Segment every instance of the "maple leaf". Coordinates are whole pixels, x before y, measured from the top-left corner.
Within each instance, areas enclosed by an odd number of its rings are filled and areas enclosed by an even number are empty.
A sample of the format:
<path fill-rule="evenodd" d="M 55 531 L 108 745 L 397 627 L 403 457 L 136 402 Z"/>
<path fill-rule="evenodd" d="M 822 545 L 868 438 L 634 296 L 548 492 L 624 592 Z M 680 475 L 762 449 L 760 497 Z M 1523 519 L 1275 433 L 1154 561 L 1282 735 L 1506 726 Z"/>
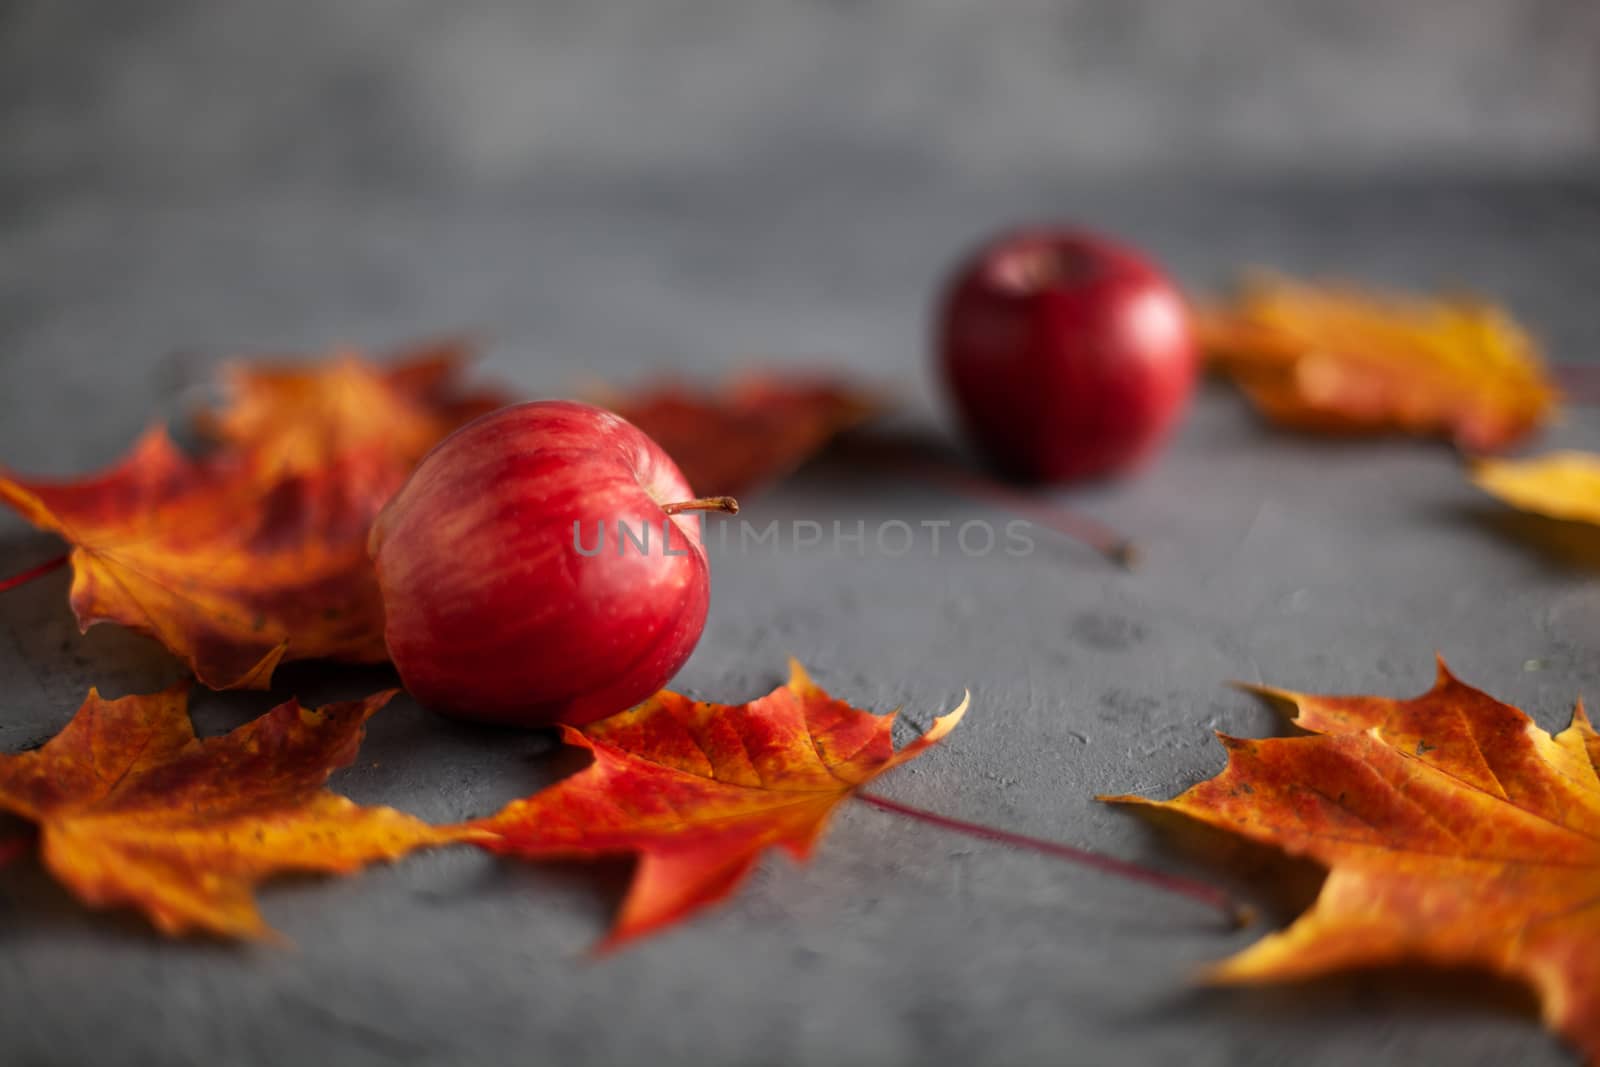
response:
<path fill-rule="evenodd" d="M 88 906 L 135 906 L 166 934 L 201 931 L 225 937 L 259 939 L 271 936 L 251 897 L 256 882 L 281 871 L 349 873 L 373 861 L 395 859 L 417 848 L 470 838 L 468 830 L 433 827 L 389 807 L 364 808 L 323 788 L 331 771 L 353 762 L 367 718 L 389 701 L 394 691 L 311 710 L 292 700 L 220 738 L 196 739 L 187 712 L 187 687 L 180 685 L 158 693 L 105 700 L 93 688 L 69 725 L 37 751 L 0 756 L 0 809 L 38 824 L 41 860 L 57 879 Z"/>
<path fill-rule="evenodd" d="M 405 479 L 414 465 L 435 443 L 469 420 L 511 402 L 495 390 L 464 391 L 456 380 L 469 355 L 465 343 L 450 341 L 418 345 L 380 366 L 353 350 L 339 350 L 317 361 L 248 361 L 231 364 L 223 373 L 230 401 L 222 410 L 198 412 L 195 422 L 204 434 L 229 447 L 256 453 L 263 476 L 319 475 L 335 464 L 345 463 L 345 477 L 371 497 L 373 516 Z"/>
<path fill-rule="evenodd" d="M 1527 460 L 1513 461 L 1484 459 L 1474 462 L 1472 470 L 1472 481 L 1490 494 L 1521 510 L 1558 519 L 1600 524 L 1600 455 L 1576 451 L 1558 451 Z"/>
<path fill-rule="evenodd" d="M 381 597 L 365 547 L 369 524 L 425 452 L 459 425 L 506 402 L 497 392 L 463 392 L 456 380 L 466 349 L 454 342 L 421 346 L 380 367 L 349 351 L 320 362 L 242 363 L 229 369 L 230 405 L 198 416 L 200 427 L 223 446 L 204 460 L 188 460 L 159 429 L 147 433 L 121 463 L 103 474 L 71 483 L 28 481 L 0 470 L 0 498 L 37 526 L 58 533 L 74 545 L 71 602 L 81 627 L 112 620 L 153 636 L 186 662 L 212 688 L 266 688 L 278 662 L 306 657 L 377 663 L 385 659 Z"/>
<path fill-rule="evenodd" d="M 1315 286 L 1276 278 L 1254 279 L 1231 304 L 1202 311 L 1197 318 L 1201 343 L 1211 367 L 1233 378 L 1268 419 L 1290 427 L 1327 433 L 1370 434 L 1397 431 L 1448 438 L 1466 450 L 1497 450 L 1521 438 L 1548 420 L 1558 400 L 1532 340 L 1504 312 L 1485 304 L 1461 300 L 1429 300 L 1373 294 L 1349 288 Z"/>
<path fill-rule="evenodd" d="M 225 454 L 197 461 L 180 454 L 162 429 L 148 432 L 121 463 L 102 474 L 72 483 L 32 482 L 0 473 L 0 498 L 35 525 L 58 534 L 73 544 L 70 602 L 82 629 L 108 620 L 153 636 L 187 663 L 201 681 L 212 688 L 266 688 L 279 661 L 312 657 L 375 663 L 385 660 L 382 601 L 364 545 L 374 506 L 366 491 L 339 461 L 314 474 L 278 476 L 261 469 L 275 460 L 258 454 Z"/>
<path fill-rule="evenodd" d="M 1546 1021 L 1594 1059 L 1600 1059 L 1600 738 L 1579 705 L 1568 728 L 1553 738 L 1521 711 L 1455 679 L 1441 660 L 1433 689 L 1409 701 L 1370 696 L 1319 696 L 1251 686 L 1263 696 L 1296 709 L 1294 724 L 1319 736 L 1247 741 L 1219 735 L 1229 755 L 1226 770 L 1168 802 L 1109 796 L 1106 801 L 1164 809 L 1315 861 L 1330 871 L 1316 901 L 1295 923 L 1214 967 L 1209 976 L 1222 982 L 1259 982 L 1303 978 L 1341 969 L 1405 962 L 1483 968 L 1530 984 L 1540 996 Z"/>
<path fill-rule="evenodd" d="M 472 825 L 496 835 L 479 843 L 490 851 L 530 858 L 593 857 L 609 854 L 638 854 L 639 864 L 621 913 L 605 947 L 658 930 L 732 894 L 768 847 L 779 847 L 803 862 L 820 838 L 834 809 L 856 790 L 885 771 L 918 756 L 953 729 L 968 707 L 966 699 L 912 743 L 895 752 L 891 735 L 893 714 L 872 716 L 824 693 L 792 659 L 790 682 L 764 697 L 742 705 L 714 705 L 664 690 L 640 706 L 584 728 L 562 727 L 565 741 L 591 751 L 594 763 L 582 772 Z"/>
<path fill-rule="evenodd" d="M 881 399 L 848 385 L 812 377 L 786 377 L 762 374 L 734 380 L 721 390 L 697 390 L 669 382 L 634 394 L 607 394 L 597 401 L 634 424 L 664 448 L 699 495 L 746 495 L 753 489 L 778 480 L 808 460 L 841 433 L 865 421 L 883 407 Z"/>

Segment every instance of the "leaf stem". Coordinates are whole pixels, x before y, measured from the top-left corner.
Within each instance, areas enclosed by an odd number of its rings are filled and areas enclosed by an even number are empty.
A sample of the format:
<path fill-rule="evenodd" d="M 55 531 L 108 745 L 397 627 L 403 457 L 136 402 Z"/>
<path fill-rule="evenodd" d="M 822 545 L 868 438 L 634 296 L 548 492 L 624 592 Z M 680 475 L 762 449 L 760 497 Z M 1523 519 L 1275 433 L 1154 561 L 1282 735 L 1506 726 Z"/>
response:
<path fill-rule="evenodd" d="M 1566 363 L 1549 366 L 1549 370 L 1563 394 L 1562 398 L 1570 404 L 1585 406 L 1600 404 L 1600 364 L 1586 363 Z"/>
<path fill-rule="evenodd" d="M 955 465 L 933 460 L 907 460 L 908 464 L 916 474 L 970 498 L 993 504 L 1017 514 L 1036 524 L 1060 533 L 1094 550 L 1125 569 L 1132 570 L 1137 560 L 1136 547 L 1130 539 L 1096 520 L 1051 503 L 1037 496 L 1011 488 L 995 480 L 965 471 Z"/>
<path fill-rule="evenodd" d="M 1125 569 L 1132 570 L 1137 560 L 1136 547 L 1129 538 L 1102 523 L 1064 507 L 1039 494 L 1016 488 L 983 473 L 968 469 L 956 461 L 930 454 L 926 448 L 888 438 L 864 438 L 856 443 L 856 451 L 863 460 L 924 481 L 970 499 L 996 506 L 1016 514 L 1041 527 L 1052 530 L 1091 549 Z"/>
<path fill-rule="evenodd" d="M 1170 893 L 1184 896 L 1218 910 L 1234 925 L 1242 925 L 1247 913 L 1223 890 L 1205 883 L 1149 869 L 1133 863 L 1077 847 L 953 818 L 898 802 L 874 793 L 857 790 L 855 798 L 871 806 L 951 831 L 980 839 L 1031 851 L 1091 868 L 1112 876 L 1143 883 Z"/>
<path fill-rule="evenodd" d="M 663 505 L 663 510 L 668 516 L 691 510 L 706 511 L 715 511 L 731 514 L 737 514 L 740 508 L 736 499 L 730 496 L 714 496 Z"/>
<path fill-rule="evenodd" d="M 13 589 L 54 571 L 67 564 L 70 558 L 69 554 L 63 554 L 13 576 L 0 580 L 0 593 Z"/>

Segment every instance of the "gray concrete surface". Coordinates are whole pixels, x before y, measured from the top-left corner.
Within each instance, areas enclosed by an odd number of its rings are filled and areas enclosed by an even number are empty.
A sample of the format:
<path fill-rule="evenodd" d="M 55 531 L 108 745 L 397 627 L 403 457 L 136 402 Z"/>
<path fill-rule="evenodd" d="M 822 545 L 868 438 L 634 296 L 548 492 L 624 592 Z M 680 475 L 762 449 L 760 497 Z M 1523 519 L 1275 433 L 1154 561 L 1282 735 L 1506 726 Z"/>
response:
<path fill-rule="evenodd" d="M 163 943 L 131 919 L 84 913 L 29 866 L 0 874 L 0 1033 L 7 1063 L 752 1062 L 1010 1063 L 1564 1062 L 1526 1011 L 1365 979 L 1289 991 L 1199 995 L 1185 986 L 1190 969 L 1250 941 L 1185 902 L 864 810 L 845 810 L 813 867 L 770 862 L 732 906 L 611 960 L 583 958 L 617 902 L 625 873 L 507 865 L 464 851 L 428 855 L 345 882 L 282 884 L 263 893 L 267 915 L 298 947 L 288 951 Z M 649 363 L 712 372 L 747 352 L 822 353 L 865 374 L 920 383 L 922 306 L 931 268 L 972 232 L 1000 218 L 1051 210 L 1128 232 L 1198 279 L 1250 259 L 1420 284 L 1461 279 L 1506 296 L 1566 358 L 1593 351 L 1600 197 L 1581 185 L 1397 185 L 1350 188 L 867 191 L 848 199 L 791 197 L 776 217 L 760 191 L 670 187 L 582 188 L 506 203 L 363 198 L 262 203 L 244 220 L 187 206 L 130 207 L 110 226 L 46 202 L 8 226 L 0 456 L 21 469 L 67 473 L 105 462 L 179 397 L 213 352 L 471 324 L 491 339 L 486 371 L 533 391 L 555 391 L 580 370 L 627 381 Z M 1273 718 L 1222 683 L 1257 678 L 1314 689 L 1410 692 L 1426 684 L 1437 647 L 1468 677 L 1555 725 L 1580 690 L 1594 691 L 1600 587 L 1525 542 L 1466 485 L 1447 450 L 1397 443 L 1340 447 L 1270 435 L 1226 391 L 1207 390 L 1166 458 L 1139 480 L 1060 498 L 1138 539 L 1145 565 L 1130 575 L 1045 534 L 1029 559 L 918 552 L 893 560 L 762 552 L 718 556 L 710 627 L 679 683 L 696 693 L 733 700 L 765 691 L 792 652 L 841 696 L 924 720 L 972 689 L 974 712 L 948 745 L 884 783 L 906 801 L 1179 869 L 1183 863 L 1128 818 L 1090 800 L 1103 789 L 1171 794 L 1221 766 L 1209 731 L 1270 732 Z M 403 699 L 376 721 L 360 764 L 337 779 L 349 794 L 443 820 L 483 813 L 559 773 L 543 739 L 441 722 Z M 156 647 L 107 627 L 76 636 L 58 575 L 0 598 L 0 746 L 13 750 L 47 738 L 91 683 L 120 694 L 161 684 L 175 669 Z M 1006 518 L 917 484 L 883 484 L 834 463 L 751 503 L 752 519 Z M 386 684 L 384 673 L 283 672 L 280 691 L 318 699 Z M 0 521 L 0 572 L 45 556 L 51 541 Z M 269 705 L 266 696 L 204 697 L 200 721 L 220 730 Z M 1551 441 L 1600 447 L 1600 417 L 1577 410 Z M 908 424 L 940 425 L 916 389 Z"/>
<path fill-rule="evenodd" d="M 643 148 L 574 119 L 531 147 L 491 136 L 514 163 L 482 170 L 387 81 L 365 106 L 361 78 L 317 124 L 319 93 L 249 56 L 282 54 L 288 72 L 338 70 L 338 56 L 410 55 L 408 40 L 225 20 L 162 4 L 163 18 L 64 16 L 24 3 L 1 9 L 7 52 L 0 173 L 0 463 L 28 472 L 71 474 L 111 461 L 152 418 L 177 418 L 219 356 L 473 329 L 487 341 L 483 372 L 529 392 L 557 393 L 590 376 L 625 383 L 667 369 L 711 375 L 761 357 L 817 361 L 895 384 L 908 398 L 902 426 L 944 432 L 925 370 L 925 306 L 938 271 L 962 246 L 998 224 L 1029 217 L 1081 219 L 1145 245 L 1194 287 L 1214 286 L 1247 262 L 1402 285 L 1476 288 L 1508 302 L 1565 362 L 1600 355 L 1600 182 L 1580 165 L 1592 150 L 1593 93 L 1563 111 L 1548 62 L 1517 83 L 1546 109 L 1509 122 L 1542 145 L 1533 168 L 1355 174 L 1222 177 L 1132 165 L 1173 159 L 1140 147 L 1114 179 L 1022 139 L 970 151 L 1003 164 L 966 166 L 932 118 L 867 126 L 786 104 L 833 77 L 823 68 L 757 104 L 776 129 L 696 118 L 698 104 L 651 101 L 661 70 L 599 109 L 687 124 L 680 152 L 662 131 Z M 31 1064 L 747 1064 L 1570 1063 L 1519 998 L 1480 979 L 1361 976 L 1272 991 L 1196 992 L 1192 970 L 1252 941 L 1186 901 L 850 806 L 809 868 L 774 858 L 731 905 L 609 960 L 585 957 L 619 900 L 628 867 L 535 867 L 449 850 L 341 881 L 292 880 L 263 890 L 264 911 L 294 949 L 163 942 L 133 917 L 82 911 L 30 862 L 0 872 L 0 1063 Z M 1226 389 L 1207 389 L 1165 458 L 1136 481 L 1056 495 L 1138 541 L 1144 564 L 1128 574 L 1047 533 L 1027 559 L 914 552 L 896 560 L 767 551 L 717 556 L 711 622 L 679 685 L 717 700 L 752 697 L 777 682 L 791 653 L 841 697 L 924 721 L 972 690 L 973 712 L 947 744 L 882 784 L 903 801 L 1229 882 L 1268 902 L 1268 885 L 1169 849 L 1132 818 L 1093 803 L 1101 790 L 1170 795 L 1222 766 L 1211 732 L 1271 733 L 1274 717 L 1222 683 L 1235 677 L 1331 691 L 1420 691 L 1440 649 L 1464 676 L 1557 726 L 1577 694 L 1599 689 L 1600 585 L 1572 556 L 1594 542 L 1549 524 L 1513 521 L 1467 486 L 1449 450 L 1399 442 L 1338 446 L 1268 433 Z M 572 768 L 544 738 L 441 721 L 402 699 L 375 721 L 360 763 L 335 780 L 350 795 L 444 821 L 485 813 Z M 0 750 L 36 745 L 60 727 L 91 683 L 114 695 L 153 688 L 177 673 L 158 647 L 108 627 L 77 635 L 58 575 L 0 597 Z M 753 520 L 1009 519 L 993 508 L 828 462 L 749 504 Z M 201 727 L 226 730 L 292 692 L 312 701 L 373 690 L 391 675 L 295 666 L 273 694 L 200 697 Z M 1349 118 L 1368 163 L 1403 151 L 1411 130 L 1453 128 L 1454 103 L 1377 133 Z M 1548 4 L 1529 37 L 1586 56 L 1585 5 Z M 0 516 L 0 574 L 47 556 L 54 542 Z M 1548 443 L 1600 448 L 1600 413 L 1576 408 Z M 801 5 L 802 44 L 827 53 L 833 5 Z M 1497 39 L 1485 4 L 1430 47 Z M 1024 84 L 974 107 L 980 121 L 1009 100 L 1050 107 Z M 1474 136 L 1449 134 L 1440 159 L 1471 158 Z M 936 38 L 955 41 L 966 25 L 941 4 Z M 645 61 L 653 36 L 601 54 Z M 458 99 L 462 121 L 502 121 Z M 694 22 L 671 39 L 691 58 Z"/>
<path fill-rule="evenodd" d="M 1589 0 L 995 0 L 392 0 L 142 0 L 107 14 L 99 5 L 12 0 L 0 7 L 0 116 L 6 116 L 7 142 L 0 173 L 159 186 L 290 176 L 319 185 L 337 172 L 377 183 L 420 172 L 468 182 L 516 181 L 533 171 L 694 173 L 734 166 L 751 153 L 788 151 L 796 173 L 823 181 L 836 155 L 870 151 L 914 157 L 930 170 L 991 176 L 1048 166 L 1114 174 L 1148 167 L 1359 171 L 1400 166 L 1530 170 L 1600 157 L 1600 8 Z"/>

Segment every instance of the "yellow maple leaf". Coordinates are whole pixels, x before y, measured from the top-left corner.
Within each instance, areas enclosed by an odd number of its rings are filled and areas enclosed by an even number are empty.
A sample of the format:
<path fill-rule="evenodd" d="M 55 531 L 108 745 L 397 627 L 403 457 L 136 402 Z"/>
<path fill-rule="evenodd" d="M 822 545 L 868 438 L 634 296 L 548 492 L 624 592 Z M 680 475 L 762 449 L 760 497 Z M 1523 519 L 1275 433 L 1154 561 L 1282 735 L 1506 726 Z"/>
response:
<path fill-rule="evenodd" d="M 1210 367 L 1236 380 L 1257 408 L 1271 421 L 1302 430 L 1347 434 L 1405 433 L 1445 437 L 1468 451 L 1498 450 L 1523 437 L 1550 419 L 1558 401 L 1533 341 L 1505 311 L 1481 301 L 1419 298 L 1374 293 L 1339 285 L 1321 286 L 1274 277 L 1251 279 L 1233 301 L 1203 309 L 1197 316 L 1200 340 Z"/>
<path fill-rule="evenodd" d="M 415 849 L 481 837 L 465 827 L 434 827 L 388 807 L 363 807 L 323 788 L 330 773 L 354 760 L 363 735 L 363 722 L 392 698 L 394 691 L 310 710 L 291 700 L 222 737 L 197 739 L 187 713 L 187 687 L 180 685 L 162 692 L 107 700 L 92 689 L 76 715 L 59 734 L 37 751 L 0 756 L 0 809 L 37 824 L 41 859 L 56 878 L 88 906 L 135 906 L 166 934 L 201 931 L 225 937 L 262 939 L 271 936 L 253 901 L 253 886 L 272 874 L 287 871 L 350 873 L 374 861 L 395 859 Z"/>
<path fill-rule="evenodd" d="M 1577 521 L 1600 525 L 1600 455 L 1578 451 L 1558 451 L 1526 460 L 1480 460 L 1473 465 L 1471 478 L 1478 487 L 1520 510 L 1557 519 Z"/>

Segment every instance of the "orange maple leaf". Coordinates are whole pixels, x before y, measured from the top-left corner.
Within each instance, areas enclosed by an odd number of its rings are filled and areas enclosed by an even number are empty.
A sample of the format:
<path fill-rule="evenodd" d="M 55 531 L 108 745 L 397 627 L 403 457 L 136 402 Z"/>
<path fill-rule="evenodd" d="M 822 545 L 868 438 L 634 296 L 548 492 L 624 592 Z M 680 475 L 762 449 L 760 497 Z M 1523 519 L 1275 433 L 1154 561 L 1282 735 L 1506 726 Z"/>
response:
<path fill-rule="evenodd" d="M 200 412 L 195 419 L 202 432 L 231 448 L 254 452 L 264 476 L 319 475 L 333 465 L 361 456 L 362 463 L 347 467 L 346 477 L 372 496 L 374 516 L 425 452 L 460 425 L 511 401 L 494 390 L 463 391 L 456 378 L 470 355 L 464 342 L 447 341 L 418 345 L 381 364 L 367 360 L 356 350 L 337 350 L 319 361 L 248 361 L 233 363 L 223 373 L 230 401 L 221 410 Z"/>
<path fill-rule="evenodd" d="M 736 379 L 720 390 L 698 390 L 668 382 L 635 394 L 606 394 L 597 401 L 633 423 L 658 443 L 674 459 L 695 491 L 702 495 L 741 495 L 782 478 L 817 453 L 839 434 L 858 425 L 883 408 L 880 398 L 847 384 L 813 377 L 791 377 L 763 374 Z"/>
<path fill-rule="evenodd" d="M 1404 298 L 1264 277 L 1252 280 L 1232 303 L 1203 310 L 1197 317 L 1201 344 L 1211 367 L 1233 378 L 1267 419 L 1302 430 L 1365 435 L 1397 431 L 1448 438 L 1466 450 L 1496 450 L 1511 444 L 1549 420 L 1558 397 L 1546 374 L 1534 343 L 1508 315 L 1493 306 L 1477 302 Z"/>
<path fill-rule="evenodd" d="M 381 598 L 365 547 L 369 524 L 426 451 L 462 423 L 506 401 L 494 391 L 464 392 L 455 381 L 466 351 L 456 342 L 421 346 L 380 367 L 349 351 L 322 362 L 241 363 L 228 372 L 232 400 L 226 408 L 197 417 L 202 429 L 224 446 L 198 462 L 182 456 L 159 429 L 150 431 L 118 466 L 100 475 L 72 483 L 33 482 L 0 472 L 0 498 L 39 527 L 58 533 L 74 545 L 71 602 L 81 627 L 113 621 L 154 636 L 187 663 L 202 682 L 214 688 L 265 688 L 279 662 L 310 657 L 373 663 L 386 659 Z"/>
<path fill-rule="evenodd" d="M 923 736 L 896 752 L 891 737 L 893 714 L 872 716 L 818 689 L 798 663 L 791 660 L 791 680 L 767 696 L 742 705 L 719 705 L 664 691 L 638 707 L 579 730 L 563 726 L 564 739 L 593 753 L 591 767 L 472 826 L 496 835 L 479 843 L 491 851 L 530 858 L 589 857 L 618 853 L 639 855 L 639 864 L 622 911 L 603 947 L 656 931 L 732 894 L 768 847 L 780 847 L 799 861 L 808 858 L 836 806 L 876 776 L 917 756 L 952 730 L 966 710 L 967 701 L 936 721 Z"/>
<path fill-rule="evenodd" d="M 1427 694 L 1406 701 L 1370 696 L 1319 696 L 1265 688 L 1255 690 L 1298 711 L 1293 724 L 1320 736 L 1259 740 L 1220 737 L 1229 754 L 1226 770 L 1168 802 L 1128 796 L 1102 799 L 1164 809 L 1312 860 L 1330 869 L 1315 905 L 1286 930 L 1268 937 L 1209 971 L 1216 981 L 1243 983 L 1305 978 L 1334 970 L 1404 962 L 1478 967 L 1529 983 L 1541 997 L 1545 1019 L 1594 1060 L 1600 1060 L 1600 738 L 1579 705 L 1568 728 L 1553 738 L 1521 711 L 1455 679 L 1440 660 L 1437 682 Z"/>
<path fill-rule="evenodd" d="M 69 599 L 81 627 L 112 621 L 151 635 L 186 662 L 202 682 L 214 688 L 266 688 L 279 661 L 309 658 L 381 663 L 385 658 L 382 600 L 364 547 L 374 501 L 345 465 L 366 462 L 354 456 L 312 474 L 277 476 L 263 469 L 271 457 L 227 453 L 200 462 L 183 456 L 159 428 L 146 434 L 120 464 L 99 475 L 71 483 L 30 482 L 0 473 L 0 497 L 27 520 L 70 541 L 74 576 Z"/>
<path fill-rule="evenodd" d="M 392 860 L 417 848 L 469 838 L 469 830 L 433 827 L 389 807 L 364 808 L 323 788 L 330 772 L 351 762 L 359 749 L 365 720 L 390 700 L 394 691 L 310 711 L 291 700 L 223 737 L 197 740 L 187 713 L 187 686 L 180 685 L 158 693 L 105 700 L 93 689 L 69 724 L 40 750 L 0 757 L 0 809 L 38 824 L 41 859 L 54 876 L 83 902 L 93 907 L 134 906 L 167 935 L 199 930 L 224 937 L 261 939 L 271 934 L 256 908 L 251 891 L 258 881 L 280 871 L 348 873 L 376 860 Z"/>

